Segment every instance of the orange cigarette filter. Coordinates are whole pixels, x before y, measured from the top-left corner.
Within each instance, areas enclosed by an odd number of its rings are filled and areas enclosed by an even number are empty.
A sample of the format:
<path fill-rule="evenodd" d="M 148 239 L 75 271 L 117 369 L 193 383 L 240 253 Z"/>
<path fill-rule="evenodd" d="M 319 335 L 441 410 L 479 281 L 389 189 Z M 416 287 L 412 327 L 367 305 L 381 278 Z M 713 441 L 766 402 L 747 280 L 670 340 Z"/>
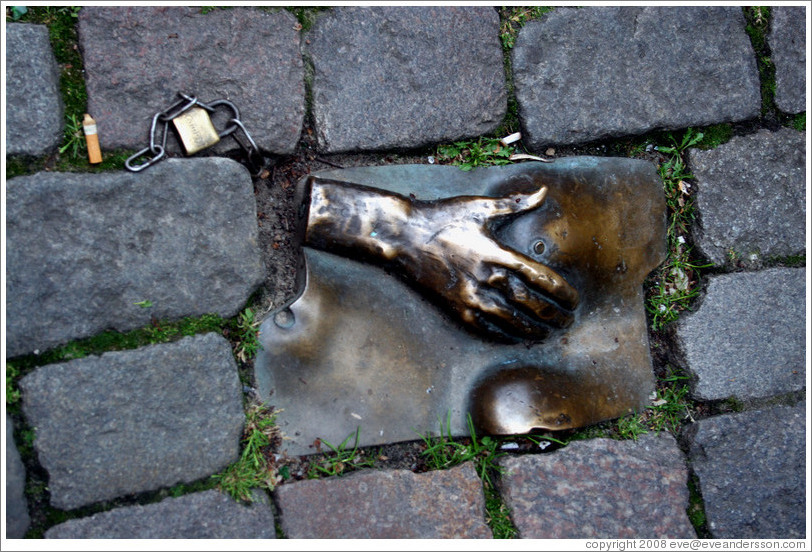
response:
<path fill-rule="evenodd" d="M 92 164 L 100 163 L 102 158 L 97 131 L 96 121 L 88 114 L 86 113 L 83 120 L 83 127 L 87 145 L 89 162 Z"/>

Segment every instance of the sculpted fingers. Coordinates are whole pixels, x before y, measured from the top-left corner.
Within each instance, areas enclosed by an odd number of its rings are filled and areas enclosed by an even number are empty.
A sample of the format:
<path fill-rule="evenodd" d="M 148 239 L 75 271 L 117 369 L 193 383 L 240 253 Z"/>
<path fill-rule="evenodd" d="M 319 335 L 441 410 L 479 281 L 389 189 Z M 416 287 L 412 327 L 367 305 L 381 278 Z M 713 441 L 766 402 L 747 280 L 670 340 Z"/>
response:
<path fill-rule="evenodd" d="M 512 194 L 506 197 L 496 198 L 483 198 L 477 201 L 480 203 L 476 206 L 486 217 L 495 217 L 529 211 L 541 205 L 546 197 L 548 187 L 544 186 L 534 192 L 525 194 L 521 193 Z"/>
<path fill-rule="evenodd" d="M 579 295 L 576 289 L 572 286 L 558 273 L 549 267 L 515 252 L 511 268 L 525 281 L 530 288 L 550 298 L 566 310 L 573 310 L 579 305 Z"/>
<path fill-rule="evenodd" d="M 532 290 L 516 275 L 499 270 L 490 278 L 488 283 L 493 287 L 503 293 L 507 302 L 536 321 L 557 328 L 565 328 L 572 324 L 574 317 L 573 313 L 563 309 L 545 297 Z"/>
<path fill-rule="evenodd" d="M 469 286 L 469 291 L 465 296 L 464 305 L 461 311 L 463 321 L 474 328 L 491 335 L 499 334 L 521 339 L 543 339 L 549 335 L 551 329 L 546 325 L 540 324 L 532 315 L 508 303 L 500 293 L 495 293 L 495 289 L 485 286 Z"/>

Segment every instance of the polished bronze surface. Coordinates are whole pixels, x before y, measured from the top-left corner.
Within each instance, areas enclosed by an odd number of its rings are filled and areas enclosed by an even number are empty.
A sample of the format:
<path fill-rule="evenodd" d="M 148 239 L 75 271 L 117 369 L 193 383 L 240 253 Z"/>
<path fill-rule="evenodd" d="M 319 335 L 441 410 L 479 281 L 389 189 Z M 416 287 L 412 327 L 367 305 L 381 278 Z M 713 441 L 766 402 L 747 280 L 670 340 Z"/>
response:
<path fill-rule="evenodd" d="M 543 186 L 529 193 L 511 193 L 501 197 L 463 196 L 430 201 L 424 201 L 366 187 L 312 177 L 304 184 L 309 186 L 310 204 L 306 230 L 306 245 L 386 266 L 429 295 L 465 325 L 490 337 L 538 340 L 547 337 L 552 329 L 569 327 L 573 320 L 573 311 L 578 305 L 578 292 L 559 274 L 544 264 L 497 241 L 493 235 L 493 228 L 499 223 L 533 211 L 543 203 L 548 189 Z"/>
<path fill-rule="evenodd" d="M 450 167 L 413 166 L 369 167 L 325 172 L 301 182 L 303 261 L 301 295 L 261 324 L 262 349 L 255 365 L 260 396 L 285 411 L 278 417 L 292 454 L 312 453 L 315 438 L 338 444 L 360 426 L 362 445 L 417 439 L 417 433 L 438 429 L 438 419 L 452 413 L 451 433 L 466 435 L 466 415 L 470 412 L 480 432 L 497 434 L 522 433 L 537 428 L 568 429 L 619 416 L 647 404 L 653 383 L 642 292 L 643 279 L 665 256 L 665 207 L 660 180 L 651 164 L 624 159 L 572 158 L 549 164 L 533 163 L 466 172 Z"/>

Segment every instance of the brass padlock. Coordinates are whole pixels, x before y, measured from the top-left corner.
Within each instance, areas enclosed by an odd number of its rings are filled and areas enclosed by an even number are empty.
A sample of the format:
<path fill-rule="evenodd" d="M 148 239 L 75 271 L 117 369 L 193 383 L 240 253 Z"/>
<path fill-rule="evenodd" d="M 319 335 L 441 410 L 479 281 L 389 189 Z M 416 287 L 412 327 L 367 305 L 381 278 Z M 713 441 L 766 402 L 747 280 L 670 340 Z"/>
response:
<path fill-rule="evenodd" d="M 218 143 L 220 138 L 206 110 L 199 107 L 193 107 L 182 114 L 171 120 L 174 124 L 187 155 L 192 155 L 200 151 L 210 147 Z"/>

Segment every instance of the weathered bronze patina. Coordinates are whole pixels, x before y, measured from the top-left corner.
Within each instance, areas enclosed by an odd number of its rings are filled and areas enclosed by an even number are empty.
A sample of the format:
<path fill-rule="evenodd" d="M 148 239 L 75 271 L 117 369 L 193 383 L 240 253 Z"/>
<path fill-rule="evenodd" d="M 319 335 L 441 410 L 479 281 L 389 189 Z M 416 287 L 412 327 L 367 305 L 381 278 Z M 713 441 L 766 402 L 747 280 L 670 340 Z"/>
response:
<path fill-rule="evenodd" d="M 301 181 L 301 236 L 304 265 L 300 296 L 268 318 L 261 327 L 262 350 L 255 365 L 260 396 L 285 412 L 279 417 L 291 454 L 313 453 L 316 438 L 337 444 L 360 427 L 361 445 L 416 439 L 451 413 L 451 433 L 466 435 L 466 414 L 471 414 L 480 433 L 525 433 L 535 428 L 567 429 L 615 417 L 646 404 L 653 385 L 642 293 L 642 280 L 665 256 L 665 207 L 659 179 L 650 163 L 625 159 L 570 158 L 550 164 L 534 163 L 464 172 L 452 167 L 411 166 L 371 167 L 326 172 Z"/>

